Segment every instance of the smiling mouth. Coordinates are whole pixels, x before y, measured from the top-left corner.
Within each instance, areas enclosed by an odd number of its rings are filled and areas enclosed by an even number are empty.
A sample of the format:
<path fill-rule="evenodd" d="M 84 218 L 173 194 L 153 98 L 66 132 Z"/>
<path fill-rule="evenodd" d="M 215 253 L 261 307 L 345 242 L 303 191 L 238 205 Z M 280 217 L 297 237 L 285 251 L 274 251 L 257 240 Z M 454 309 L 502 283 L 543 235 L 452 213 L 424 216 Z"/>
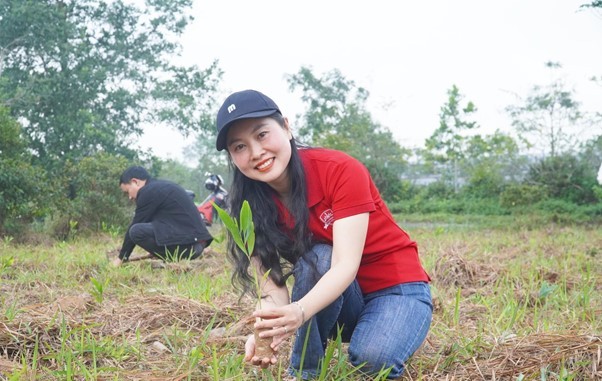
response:
<path fill-rule="evenodd" d="M 274 162 L 274 158 L 270 158 L 262 162 L 258 165 L 255 168 L 261 172 L 268 170 L 272 165 Z"/>

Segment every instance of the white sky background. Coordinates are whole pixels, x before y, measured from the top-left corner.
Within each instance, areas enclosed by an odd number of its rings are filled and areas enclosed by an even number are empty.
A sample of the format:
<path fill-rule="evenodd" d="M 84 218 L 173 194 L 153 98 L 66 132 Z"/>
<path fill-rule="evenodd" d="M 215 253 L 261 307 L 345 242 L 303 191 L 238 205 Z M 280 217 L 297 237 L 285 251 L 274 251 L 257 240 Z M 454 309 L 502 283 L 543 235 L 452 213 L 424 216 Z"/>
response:
<path fill-rule="evenodd" d="M 440 108 L 447 101 L 447 90 L 456 84 L 466 100 L 472 100 L 479 110 L 474 117 L 482 127 L 482 133 L 492 133 L 496 128 L 509 133 L 511 124 L 503 108 L 516 102 L 515 94 L 525 96 L 534 85 L 547 85 L 552 79 L 552 71 L 543 66 L 546 61 L 560 62 L 562 68 L 558 73 L 576 93 L 584 111 L 602 111 L 602 86 L 589 81 L 592 76 L 602 76 L 602 11 L 589 9 L 580 10 L 579 6 L 591 0 L 459 0 L 455 1 L 333 0 L 278 1 L 274 0 L 196 0 L 193 11 L 195 20 L 188 28 L 183 40 L 183 63 L 206 68 L 216 58 L 224 74 L 220 87 L 226 97 L 230 92 L 251 88 L 260 90 L 275 100 L 283 112 L 295 126 L 295 116 L 303 111 L 299 93 L 290 93 L 284 75 L 297 73 L 301 66 L 309 66 L 318 78 L 332 69 L 339 69 L 344 77 L 369 91 L 368 108 L 375 120 L 390 129 L 403 147 L 420 147 L 438 126 Z M 185 146 L 191 143 L 167 128 L 153 128 L 143 137 L 141 144 L 160 156 L 183 160 Z"/>

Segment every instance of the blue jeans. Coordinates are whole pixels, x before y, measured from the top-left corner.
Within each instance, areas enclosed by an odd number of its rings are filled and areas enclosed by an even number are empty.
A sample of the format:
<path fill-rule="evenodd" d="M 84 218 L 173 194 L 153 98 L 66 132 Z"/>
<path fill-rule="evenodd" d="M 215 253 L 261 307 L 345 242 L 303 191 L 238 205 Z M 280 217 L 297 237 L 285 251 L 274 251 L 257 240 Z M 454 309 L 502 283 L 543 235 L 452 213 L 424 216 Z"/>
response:
<path fill-rule="evenodd" d="M 391 369 L 388 378 L 398 378 L 404 372 L 404 363 L 418 349 L 425 339 L 430 327 L 432 312 L 432 304 L 429 284 L 422 282 L 404 283 L 364 295 L 356 280 L 330 305 L 314 316 L 297 331 L 292 350 L 289 374 L 298 376 L 300 371 L 303 379 L 311 379 L 320 373 L 320 361 L 324 356 L 328 338 L 336 337 L 338 328 L 342 328 L 342 340 L 349 343 L 349 360 L 353 366 L 361 366 L 362 371 L 369 374 L 376 374 L 382 369 Z M 325 272 L 331 267 L 332 247 L 327 245 L 316 245 L 296 263 L 293 272 L 295 281 L 292 292 L 292 300 L 297 301 L 310 291 Z M 302 353 L 307 335 L 307 343 L 305 354 Z"/>

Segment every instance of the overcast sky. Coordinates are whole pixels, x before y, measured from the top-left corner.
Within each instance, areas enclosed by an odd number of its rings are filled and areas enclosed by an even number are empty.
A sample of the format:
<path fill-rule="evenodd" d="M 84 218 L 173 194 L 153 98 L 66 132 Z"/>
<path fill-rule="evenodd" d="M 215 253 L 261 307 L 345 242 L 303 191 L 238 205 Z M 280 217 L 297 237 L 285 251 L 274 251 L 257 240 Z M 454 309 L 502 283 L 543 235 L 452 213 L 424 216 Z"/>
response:
<path fill-rule="evenodd" d="M 303 111 L 299 93 L 290 93 L 284 75 L 296 73 L 302 65 L 312 68 L 315 75 L 320 76 L 335 68 L 346 78 L 369 90 L 368 108 L 377 121 L 390 129 L 404 147 L 418 147 L 437 128 L 439 110 L 446 101 L 448 89 L 455 84 L 466 99 L 474 102 L 478 109 L 476 118 L 486 134 L 497 129 L 510 132 L 510 125 L 503 108 L 516 102 L 516 95 L 525 96 L 534 85 L 545 85 L 552 80 L 551 71 L 543 65 L 548 61 L 559 62 L 563 68 L 557 72 L 575 92 L 585 111 L 602 111 L 602 86 L 589 81 L 592 76 L 602 76 L 602 12 L 598 10 L 580 10 L 579 6 L 590 0 L 456 0 L 407 1 L 309 0 L 299 1 L 255 0 L 195 0 L 193 21 L 183 39 L 183 62 L 205 68 L 216 58 L 224 73 L 221 89 L 225 94 L 252 87 L 271 96 L 294 124 L 296 115 Z M 182 159 L 184 146 L 190 143 L 166 128 L 154 129 L 143 138 L 142 144 L 161 156 Z"/>

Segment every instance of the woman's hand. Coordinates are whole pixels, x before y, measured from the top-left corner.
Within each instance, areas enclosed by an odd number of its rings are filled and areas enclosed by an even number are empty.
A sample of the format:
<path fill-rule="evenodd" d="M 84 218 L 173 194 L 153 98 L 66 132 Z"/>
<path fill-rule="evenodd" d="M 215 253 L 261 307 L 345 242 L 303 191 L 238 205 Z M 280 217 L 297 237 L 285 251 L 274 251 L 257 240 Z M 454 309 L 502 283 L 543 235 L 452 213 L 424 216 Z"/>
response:
<path fill-rule="evenodd" d="M 264 369 L 276 363 L 277 360 L 275 355 L 271 356 L 270 358 L 266 357 L 262 358 L 255 356 L 255 350 L 256 346 L 255 339 L 254 335 L 250 335 L 247 340 L 245 344 L 245 354 L 244 361 L 250 362 L 252 365 L 259 366 Z"/>
<path fill-rule="evenodd" d="M 281 307 L 269 307 L 260 310 L 256 310 L 253 314 L 254 317 L 259 318 L 255 323 L 254 328 L 259 329 L 268 329 L 260 333 L 260 337 L 267 338 L 272 337 L 272 341 L 271 346 L 274 351 L 278 350 L 282 342 L 294 335 L 296 331 L 304 322 L 304 314 L 300 305 L 296 303 L 292 303 Z"/>

